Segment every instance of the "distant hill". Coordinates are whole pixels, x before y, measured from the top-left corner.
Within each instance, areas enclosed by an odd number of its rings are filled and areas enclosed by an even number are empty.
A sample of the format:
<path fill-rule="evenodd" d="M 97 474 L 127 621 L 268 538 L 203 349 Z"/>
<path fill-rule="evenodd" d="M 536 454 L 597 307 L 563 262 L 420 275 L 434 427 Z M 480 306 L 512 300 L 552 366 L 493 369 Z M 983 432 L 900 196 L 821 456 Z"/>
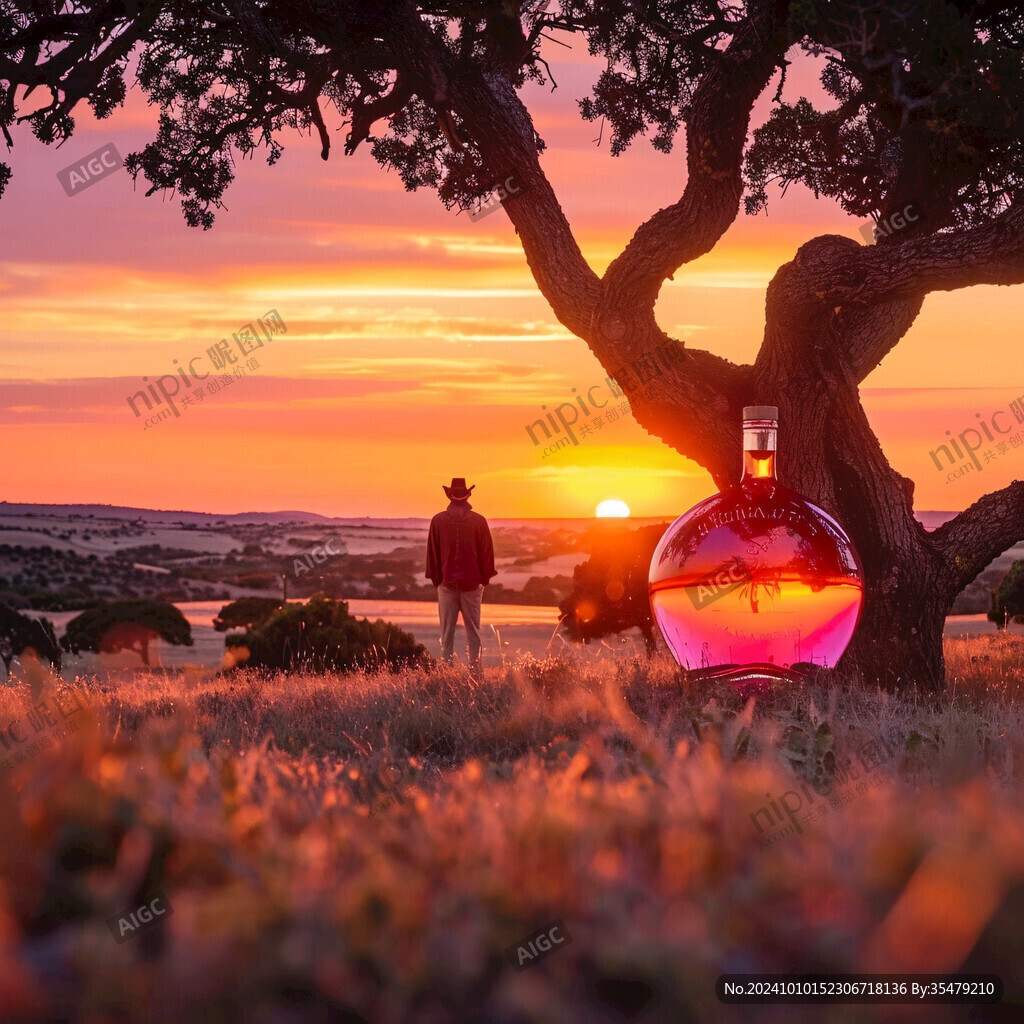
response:
<path fill-rule="evenodd" d="M 249 512 L 228 514 L 195 512 L 184 510 L 158 510 L 135 507 L 95 504 L 89 505 L 16 503 L 1 501 L 0 516 L 51 516 L 135 520 L 141 519 L 148 523 L 178 523 L 205 526 L 239 524 L 263 524 L 274 525 L 302 523 L 380 529 L 427 529 L 430 517 L 386 518 L 362 517 L 332 517 L 304 511 Z M 493 526 L 510 527 L 527 525 L 545 529 L 564 528 L 581 530 L 595 522 L 594 517 L 562 518 L 488 518 Z M 947 511 L 920 511 L 915 516 L 927 530 L 934 530 L 958 513 Z M 671 521 L 676 517 L 670 515 L 662 517 L 630 517 L 630 525 L 636 527 Z"/>
<path fill-rule="evenodd" d="M 915 517 L 929 531 L 934 530 L 957 515 L 957 512 L 945 511 L 921 511 L 915 513 Z"/>
<path fill-rule="evenodd" d="M 191 523 L 208 526 L 220 523 L 272 524 L 293 523 L 316 523 L 357 524 L 365 520 L 344 520 L 303 511 L 252 512 L 229 514 L 205 513 L 182 510 L 157 510 L 135 507 L 95 504 L 86 505 L 13 503 L 4 501 L 0 503 L 0 516 L 73 516 L 109 519 L 141 520 L 154 523 Z"/>

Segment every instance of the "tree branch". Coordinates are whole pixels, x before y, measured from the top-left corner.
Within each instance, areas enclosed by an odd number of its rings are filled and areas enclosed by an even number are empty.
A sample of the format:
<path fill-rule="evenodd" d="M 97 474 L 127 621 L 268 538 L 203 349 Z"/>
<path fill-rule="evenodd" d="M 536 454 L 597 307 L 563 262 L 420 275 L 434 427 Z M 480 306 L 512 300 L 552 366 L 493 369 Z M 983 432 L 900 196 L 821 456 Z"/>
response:
<path fill-rule="evenodd" d="M 398 44 L 409 56 L 405 72 L 414 91 L 438 111 L 444 106 L 458 114 L 461 128 L 469 133 L 484 163 L 481 171 L 495 181 L 516 175 L 520 192 L 506 200 L 505 210 L 517 231 L 534 279 L 559 321 L 578 337 L 586 338 L 599 291 L 599 279 L 584 258 L 547 177 L 540 166 L 536 132 L 529 114 L 505 72 L 482 73 L 452 66 L 452 59 L 414 11 L 400 23 Z"/>
<path fill-rule="evenodd" d="M 610 304 L 627 308 L 637 304 L 652 309 L 663 281 L 682 265 L 710 251 L 736 218 L 742 189 L 742 157 L 753 105 L 784 58 L 788 40 L 775 28 L 768 4 L 750 4 L 751 13 L 721 57 L 703 76 L 695 91 L 687 121 L 687 184 L 679 201 L 655 214 L 637 230 L 624 252 L 609 267 L 602 282 Z"/>
<path fill-rule="evenodd" d="M 367 103 L 361 94 L 352 106 L 352 126 L 346 142 L 345 155 L 351 155 L 362 141 L 368 137 L 374 123 L 379 119 L 393 115 L 403 108 L 413 96 L 413 89 L 402 73 L 398 71 L 394 84 L 388 94 L 377 99 Z"/>
<path fill-rule="evenodd" d="M 830 305 L 822 301 L 808 302 L 808 283 L 804 271 L 804 252 L 821 240 L 815 239 L 800 248 L 792 261 L 780 267 L 768 287 L 766 299 L 767 321 L 776 328 L 767 333 L 756 361 L 759 376 L 779 374 L 784 380 L 813 359 L 815 350 L 823 345 L 842 348 L 844 360 L 857 383 L 863 381 L 909 330 L 921 309 L 924 296 L 920 294 L 870 305 Z M 828 262 L 833 278 L 844 275 L 850 263 L 866 250 L 858 243 L 842 236 L 824 236 L 829 241 L 821 245 L 820 260 Z"/>
<path fill-rule="evenodd" d="M 811 240 L 799 249 L 793 262 L 800 270 L 804 295 L 799 308 L 792 308 L 793 316 L 807 315 L 815 309 L 848 305 L 861 306 L 914 298 L 931 291 L 954 290 L 979 284 L 1011 285 L 1024 282 L 1024 204 L 1017 204 L 987 223 L 958 232 L 926 235 L 896 243 L 864 247 L 843 236 L 824 235 Z M 842 266 L 837 273 L 836 246 L 843 246 Z"/>
<path fill-rule="evenodd" d="M 968 508 L 933 532 L 930 539 L 945 558 L 952 572 L 950 601 L 994 559 L 1009 548 L 1024 540 L 1024 480 L 1015 480 L 1002 489 L 986 494 Z"/>
<path fill-rule="evenodd" d="M 686 122 L 687 154 L 687 182 L 680 201 L 654 215 L 636 231 L 626 249 L 609 267 L 600 284 L 600 300 L 582 334 L 607 372 L 638 366 L 659 351 L 673 351 L 675 359 L 642 388 L 628 395 L 635 417 L 647 431 L 707 468 L 722 487 L 735 471 L 735 442 L 720 431 L 721 422 L 738 418 L 744 401 L 755 401 L 752 367 L 738 366 L 707 351 L 688 350 L 683 361 L 680 343 L 667 337 L 655 322 L 654 305 L 662 284 L 680 266 L 711 250 L 737 216 L 742 188 L 743 151 L 753 105 L 783 61 L 787 44 L 771 3 L 753 3 L 728 48 L 705 70 L 695 89 Z"/>
<path fill-rule="evenodd" d="M 14 83 L 27 86 L 26 96 L 37 85 L 57 85 L 66 98 L 58 104 L 56 92 L 50 106 L 27 117 L 45 114 L 52 119 L 70 111 L 78 101 L 88 97 L 109 67 L 127 58 L 133 48 L 152 28 L 161 12 L 160 3 L 151 3 L 142 11 L 135 10 L 132 17 L 125 19 L 125 5 L 116 0 L 102 9 L 82 14 L 62 13 L 32 21 L 24 31 L 14 36 L 7 45 L 9 52 L 24 49 L 22 60 L 17 63 L 0 52 L 0 77 Z M 69 44 L 45 61 L 38 63 L 40 44 L 68 40 Z M 124 29 L 115 37 L 112 33 L 122 24 Z M 85 56 L 91 52 L 95 54 L 90 61 Z"/>

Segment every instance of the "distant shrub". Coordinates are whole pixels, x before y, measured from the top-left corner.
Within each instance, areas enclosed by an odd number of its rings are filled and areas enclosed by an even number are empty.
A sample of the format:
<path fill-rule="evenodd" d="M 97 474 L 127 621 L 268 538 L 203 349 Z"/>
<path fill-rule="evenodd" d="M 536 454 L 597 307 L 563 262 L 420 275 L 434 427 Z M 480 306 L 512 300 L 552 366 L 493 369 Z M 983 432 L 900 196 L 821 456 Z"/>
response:
<path fill-rule="evenodd" d="M 412 665 L 427 665 L 431 659 L 426 650 L 412 635 L 381 619 L 372 622 L 349 615 L 347 602 L 323 598 L 314 598 L 303 604 L 290 604 L 277 610 L 260 626 L 239 634 L 229 634 L 225 639 L 226 647 L 235 654 L 239 661 L 251 667 L 290 671 L 302 668 L 317 671 L 380 667 L 385 666 L 393 670 Z"/>
<path fill-rule="evenodd" d="M 52 623 L 46 618 L 36 619 L 22 614 L 8 605 L 0 604 L 0 659 L 3 663 L 5 679 L 9 673 L 11 662 L 27 650 L 32 649 L 40 659 L 47 659 L 59 672 L 61 665 L 61 654 Z"/>
<path fill-rule="evenodd" d="M 666 527 L 658 524 L 627 531 L 612 540 L 597 535 L 591 557 L 574 569 L 572 592 L 559 603 L 560 619 L 569 639 L 584 642 L 637 627 L 642 631 L 648 653 L 652 652 L 656 645 L 653 619 L 650 608 L 648 579 L 650 563 L 655 549 Z"/>
<path fill-rule="evenodd" d="M 132 650 L 140 654 L 144 665 L 149 665 L 149 643 L 159 637 L 170 643 L 192 646 L 193 641 L 189 624 L 182 613 L 170 603 L 147 599 L 140 599 L 98 604 L 72 619 L 67 626 L 60 643 L 64 649 L 76 653 L 83 650 L 98 653 L 116 653 L 123 650 Z"/>
<path fill-rule="evenodd" d="M 996 623 L 997 628 L 1003 628 L 1008 620 L 1020 623 L 1024 621 L 1024 560 L 1016 560 L 1012 564 L 996 590 L 992 592 L 991 603 L 987 618 Z"/>
<path fill-rule="evenodd" d="M 272 572 L 257 572 L 255 573 L 243 573 L 238 575 L 235 579 L 237 585 L 257 589 L 270 589 L 276 587 L 279 581 L 279 575 Z"/>
<path fill-rule="evenodd" d="M 219 632 L 224 632 L 230 629 L 251 629 L 260 627 L 283 605 L 283 601 L 274 598 L 254 597 L 244 597 L 225 605 L 213 622 L 214 629 Z"/>

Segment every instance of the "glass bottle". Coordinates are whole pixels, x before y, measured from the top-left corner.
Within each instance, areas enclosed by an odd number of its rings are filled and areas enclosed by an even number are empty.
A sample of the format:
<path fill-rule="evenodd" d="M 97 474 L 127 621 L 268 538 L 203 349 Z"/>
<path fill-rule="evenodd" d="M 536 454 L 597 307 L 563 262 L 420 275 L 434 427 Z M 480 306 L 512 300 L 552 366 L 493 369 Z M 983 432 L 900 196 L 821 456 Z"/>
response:
<path fill-rule="evenodd" d="M 704 676 L 722 677 L 735 682 L 768 685 L 775 679 L 801 680 L 812 666 L 833 668 L 846 648 L 856 628 L 863 602 L 863 572 L 854 546 L 840 525 L 820 508 L 778 482 L 775 469 L 778 409 L 770 406 L 752 406 L 743 409 L 743 475 L 738 483 L 698 503 L 668 526 L 653 555 L 649 575 L 651 608 L 661 633 L 680 666 Z"/>

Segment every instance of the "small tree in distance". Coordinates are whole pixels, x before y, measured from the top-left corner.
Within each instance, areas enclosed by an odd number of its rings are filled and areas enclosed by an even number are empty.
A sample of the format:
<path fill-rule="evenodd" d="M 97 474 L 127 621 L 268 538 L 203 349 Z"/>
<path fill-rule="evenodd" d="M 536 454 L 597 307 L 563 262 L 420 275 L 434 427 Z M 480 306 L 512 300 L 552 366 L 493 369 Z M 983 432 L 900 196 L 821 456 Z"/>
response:
<path fill-rule="evenodd" d="M 591 558 L 574 568 L 572 592 L 559 603 L 560 620 L 570 640 L 585 642 L 636 627 L 643 633 L 648 656 L 656 647 L 655 626 L 649 602 L 648 571 L 654 551 L 666 528 L 663 523 L 612 535 L 597 532 L 594 537 Z"/>
<path fill-rule="evenodd" d="M 1011 620 L 1017 623 L 1024 622 L 1024 560 L 1015 560 L 997 588 L 992 594 L 991 606 L 987 616 L 989 620 L 995 622 L 998 629 L 1004 628 L 1007 622 Z"/>
<path fill-rule="evenodd" d="M 253 597 L 243 597 L 223 606 L 219 614 L 213 621 L 214 630 L 224 632 L 230 629 L 252 629 L 262 626 L 277 610 L 283 606 L 284 602 L 275 598 Z"/>
<path fill-rule="evenodd" d="M 150 599 L 138 599 L 102 603 L 83 612 L 70 621 L 61 640 L 61 647 L 70 652 L 118 653 L 123 650 L 131 650 L 139 653 L 144 665 L 149 666 L 149 644 L 159 637 L 171 644 L 193 646 L 190 625 L 182 613 L 172 604 Z"/>
<path fill-rule="evenodd" d="M 425 647 L 415 641 L 412 635 L 381 619 L 372 622 L 349 615 L 347 602 L 316 596 L 305 604 L 291 603 L 274 612 L 262 625 L 239 634 L 229 634 L 225 639 L 230 661 L 236 665 L 280 671 L 306 670 L 311 671 L 345 670 L 386 666 L 393 670 L 407 666 L 428 665 L 431 659 Z"/>
<path fill-rule="evenodd" d="M 5 680 L 9 675 L 12 661 L 29 650 L 34 651 L 39 660 L 46 659 L 58 672 L 61 667 L 61 653 L 52 623 L 47 618 L 35 619 L 23 614 L 5 604 L 0 604 L 0 659 L 3 663 Z"/>

